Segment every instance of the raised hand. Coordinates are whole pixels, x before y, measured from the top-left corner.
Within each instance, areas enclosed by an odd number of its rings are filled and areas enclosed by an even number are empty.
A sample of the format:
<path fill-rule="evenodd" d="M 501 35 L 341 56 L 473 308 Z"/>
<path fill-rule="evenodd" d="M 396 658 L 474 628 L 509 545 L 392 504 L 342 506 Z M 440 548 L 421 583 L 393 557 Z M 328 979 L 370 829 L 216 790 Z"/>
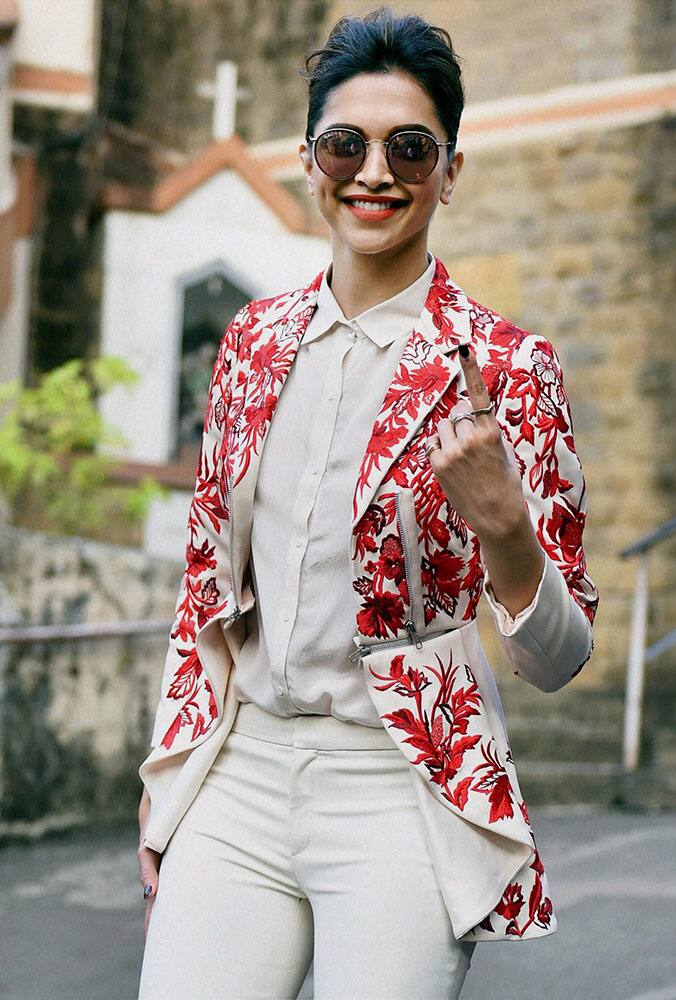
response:
<path fill-rule="evenodd" d="M 463 398 L 452 410 L 450 417 L 439 420 L 438 433 L 430 436 L 427 446 L 438 445 L 429 454 L 430 464 L 452 506 L 464 517 L 481 540 L 509 535 L 524 519 L 524 501 L 520 476 L 511 445 L 503 439 L 502 431 L 495 417 L 488 392 L 474 354 L 467 348 L 460 348 L 460 358 L 465 377 L 469 401 Z"/>

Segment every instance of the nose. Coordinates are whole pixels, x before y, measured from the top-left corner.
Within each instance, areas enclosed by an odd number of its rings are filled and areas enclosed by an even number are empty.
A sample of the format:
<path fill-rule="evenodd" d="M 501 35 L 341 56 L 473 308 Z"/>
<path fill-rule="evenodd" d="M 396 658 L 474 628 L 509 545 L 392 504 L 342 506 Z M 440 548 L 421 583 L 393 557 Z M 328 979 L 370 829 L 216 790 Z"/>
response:
<path fill-rule="evenodd" d="M 385 149 L 386 145 L 383 140 L 371 140 L 367 146 L 367 153 L 364 162 L 354 178 L 357 182 L 361 181 L 371 188 L 380 186 L 384 184 L 392 185 L 395 179 L 387 161 Z"/>

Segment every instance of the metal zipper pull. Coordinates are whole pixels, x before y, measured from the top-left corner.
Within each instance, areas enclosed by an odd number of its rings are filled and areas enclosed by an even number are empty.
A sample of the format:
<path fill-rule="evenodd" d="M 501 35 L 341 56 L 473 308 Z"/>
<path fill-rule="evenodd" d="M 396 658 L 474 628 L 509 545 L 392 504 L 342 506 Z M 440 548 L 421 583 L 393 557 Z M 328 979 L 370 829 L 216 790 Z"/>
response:
<path fill-rule="evenodd" d="M 233 612 L 222 621 L 225 623 L 229 623 L 234 622 L 240 619 L 244 614 L 244 613 L 237 605 Z"/>
<path fill-rule="evenodd" d="M 416 631 L 414 621 L 410 619 L 404 623 L 404 626 L 409 635 L 410 641 L 415 644 L 417 649 L 421 649 L 423 645 L 421 638 Z"/>
<path fill-rule="evenodd" d="M 352 662 L 357 662 L 361 657 L 366 656 L 371 652 L 370 646 L 359 646 L 356 650 L 349 654 L 349 660 Z"/>

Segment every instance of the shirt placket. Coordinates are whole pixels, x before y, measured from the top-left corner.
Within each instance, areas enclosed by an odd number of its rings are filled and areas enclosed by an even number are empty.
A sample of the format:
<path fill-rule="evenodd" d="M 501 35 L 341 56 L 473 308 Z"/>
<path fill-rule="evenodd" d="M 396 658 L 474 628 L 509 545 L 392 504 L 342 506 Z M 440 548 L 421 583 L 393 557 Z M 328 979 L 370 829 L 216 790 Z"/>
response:
<path fill-rule="evenodd" d="M 342 392 L 344 360 L 362 333 L 356 323 L 350 323 L 348 328 L 341 326 L 340 332 L 344 341 L 327 373 L 323 386 L 321 403 L 308 430 L 309 434 L 308 460 L 298 486 L 297 498 L 293 508 L 291 523 L 291 534 L 286 570 L 281 591 L 278 630 L 280 648 L 284 650 L 284 657 L 272 665 L 272 680 L 275 695 L 282 701 L 295 707 L 289 693 L 287 677 L 287 655 L 297 613 L 301 579 L 301 567 L 309 542 L 308 524 L 321 484 L 335 430 Z"/>

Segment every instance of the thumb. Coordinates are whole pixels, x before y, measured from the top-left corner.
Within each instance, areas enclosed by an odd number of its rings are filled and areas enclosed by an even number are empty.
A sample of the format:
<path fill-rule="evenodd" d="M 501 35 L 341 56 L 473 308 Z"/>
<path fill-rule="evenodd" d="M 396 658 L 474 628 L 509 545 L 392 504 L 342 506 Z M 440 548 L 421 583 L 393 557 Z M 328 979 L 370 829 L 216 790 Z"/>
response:
<path fill-rule="evenodd" d="M 159 871 L 161 859 L 161 854 L 147 847 L 140 847 L 138 853 L 140 871 L 140 880 L 143 887 L 144 900 L 154 898 L 157 892 L 159 877 Z"/>

